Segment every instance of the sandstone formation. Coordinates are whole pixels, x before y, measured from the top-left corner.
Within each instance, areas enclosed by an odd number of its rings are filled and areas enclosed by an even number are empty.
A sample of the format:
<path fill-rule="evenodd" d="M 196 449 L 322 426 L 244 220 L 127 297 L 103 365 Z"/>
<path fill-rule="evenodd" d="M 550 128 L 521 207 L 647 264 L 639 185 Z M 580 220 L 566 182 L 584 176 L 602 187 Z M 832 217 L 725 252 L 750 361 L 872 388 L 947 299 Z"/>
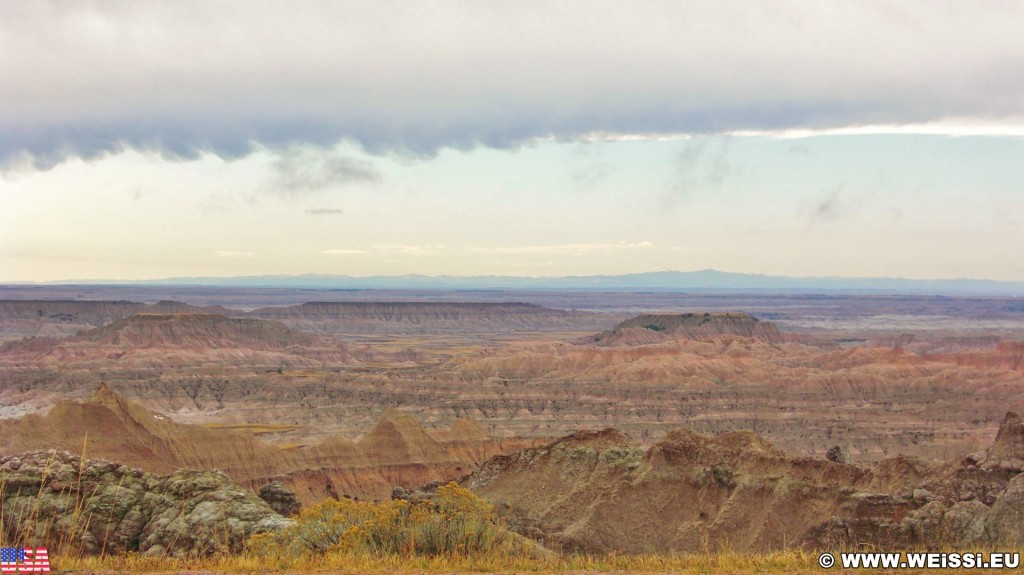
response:
<path fill-rule="evenodd" d="M 756 339 L 769 343 L 782 343 L 784 338 L 777 328 L 769 322 L 763 322 L 752 316 L 742 313 L 710 313 L 656 314 L 646 313 L 621 322 L 611 329 L 595 336 L 589 341 L 602 346 L 626 346 L 650 344 L 679 339 L 703 341 L 727 334 Z"/>
<path fill-rule="evenodd" d="M 1011 412 L 1006 415 L 992 446 L 985 450 L 958 458 L 943 466 L 914 491 L 915 499 L 925 503 L 903 527 L 924 542 L 928 537 L 943 536 L 962 546 L 983 544 L 1024 546 L 1024 441 L 1024 423 L 1016 413 Z"/>
<path fill-rule="evenodd" d="M 234 484 L 221 472 L 180 470 L 168 475 L 156 475 L 100 459 L 82 459 L 65 451 L 39 450 L 0 458 L 0 476 L 4 542 L 28 546 L 49 546 L 58 556 L 64 547 L 92 554 L 134 552 L 157 555 L 205 555 L 219 551 L 240 551 L 245 540 L 252 534 L 276 530 L 287 525 L 287 521 L 251 492 Z"/>
<path fill-rule="evenodd" d="M 171 301 L 161 301 L 155 304 L 119 301 L 0 300 L 0 340 L 40 336 L 67 337 L 84 330 L 100 327 L 140 314 L 209 313 L 230 317 L 277 320 L 294 329 L 314 333 L 360 335 L 500 334 L 541 331 L 585 331 L 601 329 L 610 322 L 604 314 L 556 309 L 518 302 L 465 303 L 459 302 L 313 302 L 295 305 L 250 309 L 231 309 L 219 306 L 202 307 Z"/>
<path fill-rule="evenodd" d="M 274 481 L 260 488 L 259 493 L 259 497 L 264 501 L 277 513 L 285 517 L 293 517 L 298 514 L 301 509 L 301 504 L 295 494 L 277 481 Z"/>
<path fill-rule="evenodd" d="M 976 450 L 992 441 L 995 422 L 1008 410 L 1024 410 L 1024 369 L 1016 361 L 1017 342 L 949 354 L 923 354 L 887 347 L 826 348 L 795 342 L 774 342 L 774 329 L 761 334 L 764 339 L 733 334 L 696 334 L 697 339 L 689 338 L 682 327 L 670 329 L 667 321 L 663 331 L 631 326 L 573 343 L 526 344 L 455 359 L 449 369 L 467 381 L 483 381 L 492 392 L 499 422 L 505 416 L 514 427 L 551 421 L 579 422 L 577 428 L 613 426 L 647 442 L 682 424 L 702 433 L 716 434 L 733 429 L 754 429 L 788 451 L 818 455 L 839 442 L 848 448 L 851 461 L 872 461 L 902 453 L 943 460 L 965 450 Z M 742 321 L 743 329 L 760 331 L 765 322 Z M 700 322 L 701 314 L 679 320 L 680 327 Z M 629 323 L 644 325 L 655 320 L 640 316 Z M 545 390 L 542 399 L 529 400 L 537 389 Z M 489 403 L 477 398 L 476 405 Z"/>
<path fill-rule="evenodd" d="M 238 483 L 256 491 L 276 480 L 293 492 L 299 501 L 310 504 L 326 497 L 351 497 L 365 499 L 385 499 L 395 486 L 413 487 L 427 482 L 453 479 L 465 475 L 491 456 L 538 443 L 534 440 L 493 440 L 471 421 L 456 422 L 448 429 L 429 433 L 413 418 L 391 409 L 385 412 L 372 432 L 357 442 L 335 437 L 315 445 L 280 448 L 263 442 L 245 430 L 217 429 L 176 423 L 165 416 L 130 402 L 106 385 L 101 385 L 87 402 L 61 401 L 44 416 L 31 414 L 17 420 L 0 421 L 0 453 L 10 454 L 30 449 L 53 448 L 86 453 L 157 473 L 168 473 L 181 468 L 221 470 Z"/>
<path fill-rule="evenodd" d="M 177 302 L 162 301 L 152 305 L 128 301 L 0 300 L 0 338 L 9 338 L 43 336 L 64 337 L 73 335 L 79 331 L 100 327 L 139 313 L 181 313 L 205 311 L 215 313 L 225 313 L 225 308 L 200 308 Z"/>
<path fill-rule="evenodd" d="M 282 321 L 291 327 L 305 331 L 320 333 L 367 335 L 407 335 L 466 334 L 474 333 L 501 334 L 520 332 L 565 330 L 576 331 L 599 329 L 607 324 L 608 318 L 601 314 L 553 309 L 531 304 L 515 302 L 488 303 L 410 302 L 312 302 L 294 306 L 261 308 L 250 312 L 248 316 Z"/>
<path fill-rule="evenodd" d="M 551 546 L 591 552 L 689 552 L 723 548 L 739 551 L 760 551 L 794 546 L 835 548 L 868 544 L 888 548 L 921 545 L 1021 545 L 1024 541 L 1024 481 L 1020 459 L 1024 454 L 1024 427 L 1013 413 L 1007 415 L 996 441 L 989 449 L 940 467 L 908 457 L 889 458 L 870 466 L 844 464 L 825 459 L 791 458 L 752 432 L 728 432 L 714 438 L 679 429 L 647 449 L 612 428 L 599 432 L 580 432 L 541 447 L 493 458 L 464 481 L 465 486 L 496 504 L 515 530 Z"/>
<path fill-rule="evenodd" d="M 278 322 L 254 319 L 228 318 L 218 314 L 190 313 L 140 313 L 99 328 L 85 331 L 66 339 L 40 338 L 9 342 L 0 347 L 0 357 L 11 363 L 109 363 L 139 366 L 192 367 L 211 364 L 242 365 L 300 366 L 343 365 L 357 362 L 340 341 L 297 332 Z"/>
<path fill-rule="evenodd" d="M 345 332 L 346 344 L 321 334 L 289 332 L 285 347 L 275 347 L 273 329 L 256 338 L 245 326 L 250 311 L 230 310 L 239 320 L 231 338 L 220 337 L 216 321 L 195 321 L 181 334 L 197 346 L 176 345 L 166 331 L 143 332 L 136 322 L 125 319 L 124 336 L 103 332 L 57 341 L 41 338 L 7 344 L 0 353 L 0 419 L 46 410 L 63 398 L 83 399 L 102 381 L 112 382 L 125 396 L 181 423 L 288 425 L 292 431 L 263 436 L 284 444 L 316 444 L 336 435 L 354 441 L 373 431 L 384 408 L 397 407 L 432 428 L 459 418 L 473 418 L 490 435 L 554 437 L 582 429 L 615 427 L 648 444 L 680 425 L 708 435 L 735 429 L 753 429 L 788 452 L 817 456 L 836 444 L 848 447 L 850 461 L 866 462 L 904 453 L 940 460 L 987 446 L 994 437 L 994 425 L 1007 410 L 1024 411 L 1024 344 L 980 331 L 928 334 L 884 331 L 852 342 L 819 332 L 795 335 L 788 330 L 780 344 L 764 329 L 772 324 L 735 313 L 644 314 L 622 329 L 645 336 L 598 342 L 580 340 L 578 333 L 542 332 L 574 318 L 553 310 L 513 305 L 425 304 L 314 304 L 271 309 L 283 323 L 317 329 L 318 321 L 334 322 L 340 331 L 349 322 L 377 322 Z M 959 306 L 985 320 L 1007 325 L 1020 303 L 936 298 L 781 298 L 781 307 L 769 308 L 758 297 L 739 299 L 760 318 L 813 317 L 858 321 L 876 309 L 880 315 L 867 318 L 899 328 L 914 318 L 896 313 L 954 314 Z M 25 307 L 24 313 L 84 313 L 92 305 L 98 318 L 106 302 L 51 302 L 54 307 Z M 532 331 L 504 332 L 489 338 L 487 328 L 507 322 Z M 696 299 L 717 311 L 735 299 L 708 296 Z M 633 302 L 653 301 L 657 294 L 635 294 Z M 483 330 L 458 332 L 462 324 Z"/>

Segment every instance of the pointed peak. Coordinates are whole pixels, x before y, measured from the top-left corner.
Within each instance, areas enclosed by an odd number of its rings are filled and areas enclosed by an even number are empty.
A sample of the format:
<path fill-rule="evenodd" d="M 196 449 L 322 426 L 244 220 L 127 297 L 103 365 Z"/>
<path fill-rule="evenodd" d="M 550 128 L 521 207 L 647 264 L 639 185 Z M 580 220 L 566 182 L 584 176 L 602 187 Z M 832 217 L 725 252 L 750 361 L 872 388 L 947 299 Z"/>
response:
<path fill-rule="evenodd" d="M 999 428 L 995 442 L 995 446 L 1012 446 L 1020 448 L 1024 448 L 1024 423 L 1016 412 L 1008 412 Z"/>
<path fill-rule="evenodd" d="M 440 456 L 439 445 L 426 431 L 417 419 L 394 409 L 386 409 L 374 429 L 357 443 L 364 449 L 372 461 L 381 462 L 415 461 L 419 462 L 436 460 Z"/>
<path fill-rule="evenodd" d="M 95 388 L 90 397 L 91 402 L 107 403 L 112 400 L 115 401 L 121 400 L 124 398 L 105 381 L 103 381 Z"/>
<path fill-rule="evenodd" d="M 103 382 L 95 389 L 87 402 L 96 405 L 102 405 L 119 416 L 137 421 L 149 419 L 150 411 L 142 406 L 130 401 L 110 386 L 107 382 Z"/>
<path fill-rule="evenodd" d="M 397 408 L 389 407 L 382 413 L 381 419 L 384 420 L 405 417 L 405 415 L 399 410 Z"/>
<path fill-rule="evenodd" d="M 375 427 L 380 428 L 389 424 L 396 427 L 408 427 L 412 426 L 419 427 L 419 422 L 413 417 L 395 408 L 387 408 L 381 415 Z"/>
<path fill-rule="evenodd" d="M 993 444 L 988 450 L 983 467 L 989 468 L 996 467 L 1012 470 L 1024 470 L 1024 422 L 1016 412 L 1008 412 L 1003 420 Z"/>
<path fill-rule="evenodd" d="M 460 418 L 455 420 L 451 423 L 450 428 L 453 431 L 457 431 L 476 434 L 478 433 L 486 435 L 481 424 L 475 419 L 467 417 L 468 418 Z"/>
<path fill-rule="evenodd" d="M 379 436 L 382 434 L 396 434 L 404 436 L 413 435 L 426 435 L 426 431 L 419 421 L 414 417 L 395 408 L 387 408 L 381 415 L 376 424 L 369 434 L 371 436 Z"/>

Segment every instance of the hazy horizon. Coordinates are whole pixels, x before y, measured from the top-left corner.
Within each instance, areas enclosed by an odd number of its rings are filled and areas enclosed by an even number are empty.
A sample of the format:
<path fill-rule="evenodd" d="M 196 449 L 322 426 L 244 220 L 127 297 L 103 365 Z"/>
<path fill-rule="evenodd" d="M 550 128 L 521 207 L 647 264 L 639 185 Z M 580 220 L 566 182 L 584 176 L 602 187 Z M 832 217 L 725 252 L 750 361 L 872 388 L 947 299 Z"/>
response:
<path fill-rule="evenodd" d="M 1015 298 L 1024 295 L 1024 282 L 961 278 L 935 279 L 823 277 L 796 277 L 733 273 L 706 269 L 694 271 L 663 271 L 617 275 L 549 276 L 477 276 L 443 275 L 433 276 L 420 274 L 363 276 L 310 274 L 207 277 L 196 276 L 140 280 L 76 279 L 46 282 L 16 282 L 0 283 L 9 298 L 38 297 L 33 290 L 101 289 L 122 290 L 143 289 L 211 289 L 216 290 L 279 289 L 314 292 L 356 291 L 363 292 L 385 291 L 413 294 L 451 292 L 479 293 L 485 291 L 516 293 L 546 292 L 573 293 L 593 292 L 610 293 L 779 293 L 799 294 L 822 293 L 876 295 L 906 295 L 1004 297 Z M 44 299 L 55 297 L 52 291 L 47 291 Z"/>

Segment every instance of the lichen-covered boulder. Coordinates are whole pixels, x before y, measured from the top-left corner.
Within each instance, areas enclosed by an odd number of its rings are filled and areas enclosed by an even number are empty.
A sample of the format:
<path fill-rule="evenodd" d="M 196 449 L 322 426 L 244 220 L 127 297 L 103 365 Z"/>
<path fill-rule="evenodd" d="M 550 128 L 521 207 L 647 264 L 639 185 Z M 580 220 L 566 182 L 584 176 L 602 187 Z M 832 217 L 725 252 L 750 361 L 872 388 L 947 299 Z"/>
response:
<path fill-rule="evenodd" d="M 134 551 L 148 554 L 205 555 L 220 551 L 238 551 L 251 534 L 277 530 L 290 523 L 253 493 L 233 483 L 220 471 L 181 470 L 166 476 L 158 476 L 103 460 L 83 460 L 65 451 L 39 450 L 0 459 L 0 482 L 5 486 L 0 495 L 3 512 L 3 540 L 31 546 L 44 545 L 57 549 L 70 545 L 86 553 L 116 553 Z"/>
<path fill-rule="evenodd" d="M 999 545 L 1024 545 L 1024 472 L 1014 477 L 1009 483 L 1006 490 L 999 497 L 993 505 L 985 521 L 985 530 L 990 542 Z"/>
<path fill-rule="evenodd" d="M 985 530 L 985 524 L 987 516 L 990 511 L 988 507 L 978 500 L 956 502 L 945 514 L 944 519 L 949 538 L 962 547 L 978 546 L 987 542 Z"/>

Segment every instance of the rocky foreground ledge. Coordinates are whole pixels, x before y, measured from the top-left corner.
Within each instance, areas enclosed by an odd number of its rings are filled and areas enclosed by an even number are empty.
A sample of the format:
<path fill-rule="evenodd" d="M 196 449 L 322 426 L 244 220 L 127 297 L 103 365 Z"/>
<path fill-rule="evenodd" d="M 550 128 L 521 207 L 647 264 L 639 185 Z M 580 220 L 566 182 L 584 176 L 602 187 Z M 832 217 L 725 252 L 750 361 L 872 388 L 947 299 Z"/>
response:
<path fill-rule="evenodd" d="M 80 458 L 66 451 L 36 450 L 14 456 L 0 457 L 0 499 L 2 503 L 3 540 L 8 543 L 30 546 L 68 547 L 88 553 L 139 552 L 154 555 L 206 555 L 219 551 L 239 551 L 250 534 L 278 530 L 290 522 L 253 493 L 235 484 L 221 471 L 180 470 L 168 475 L 155 475 L 104 460 Z"/>

